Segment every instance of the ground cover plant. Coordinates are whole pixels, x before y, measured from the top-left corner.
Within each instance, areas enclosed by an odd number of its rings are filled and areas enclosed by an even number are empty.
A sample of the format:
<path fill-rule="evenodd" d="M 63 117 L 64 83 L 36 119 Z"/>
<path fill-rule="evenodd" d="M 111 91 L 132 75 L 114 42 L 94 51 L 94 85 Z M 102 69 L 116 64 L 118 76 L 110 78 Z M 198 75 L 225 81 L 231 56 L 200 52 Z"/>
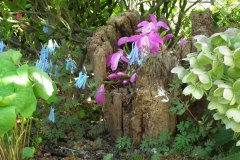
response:
<path fill-rule="evenodd" d="M 165 131 L 156 138 L 144 138 L 138 145 L 134 145 L 132 139 L 126 136 L 111 138 L 106 126 L 103 112 L 105 100 L 105 94 L 109 89 L 123 87 L 134 87 L 139 77 L 138 71 L 148 61 L 154 61 L 162 58 L 159 53 L 166 50 L 173 51 L 177 48 L 185 48 L 191 41 L 191 25 L 189 17 L 190 13 L 201 1 L 190 3 L 186 0 L 141 1 L 111 0 L 78 0 L 36 1 L 18 0 L 14 1 L 2 0 L 0 6 L 0 159 L 102 159 L 106 160 L 115 159 L 138 160 L 150 159 L 154 160 L 171 159 L 236 159 L 240 156 L 239 141 L 239 79 L 240 69 L 238 65 L 240 44 L 239 17 L 239 6 L 236 0 L 227 1 L 223 0 L 217 0 L 212 8 L 214 25 L 222 27 L 235 26 L 226 31 L 217 33 L 209 37 L 201 35 L 195 37 L 196 42 L 194 44 L 196 52 L 188 54 L 181 62 L 186 61 L 187 66 L 178 66 L 171 71 L 177 76 L 165 91 L 160 87 L 157 97 L 163 102 L 171 104 L 170 113 L 176 115 L 178 119 L 175 132 Z M 109 18 L 132 9 L 137 10 L 143 20 L 136 26 L 136 35 L 129 35 L 119 38 L 116 50 L 106 56 L 107 76 L 102 83 L 95 81 L 89 55 L 87 53 L 87 39 L 101 26 L 105 25 Z M 208 106 L 201 115 L 195 115 L 192 109 L 199 99 L 207 97 Z"/>

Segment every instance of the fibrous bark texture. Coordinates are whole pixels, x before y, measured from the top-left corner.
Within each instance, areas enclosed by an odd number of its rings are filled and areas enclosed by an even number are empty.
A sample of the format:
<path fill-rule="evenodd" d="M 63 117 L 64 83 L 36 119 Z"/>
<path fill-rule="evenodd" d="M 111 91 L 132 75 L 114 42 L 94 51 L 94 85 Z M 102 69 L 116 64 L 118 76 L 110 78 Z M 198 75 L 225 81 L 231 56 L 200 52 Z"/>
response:
<path fill-rule="evenodd" d="M 168 91 L 168 86 L 172 81 L 174 77 L 170 72 L 172 68 L 176 66 L 179 60 L 184 57 L 193 50 L 193 43 L 189 42 L 183 47 L 178 48 L 177 51 L 168 51 L 163 48 L 160 54 L 160 58 L 149 58 L 141 67 L 138 71 L 138 76 L 136 84 L 127 86 L 117 87 L 106 87 L 105 99 L 105 103 L 103 107 L 104 117 L 108 128 L 113 138 L 121 136 L 126 136 L 132 138 L 134 144 L 139 144 L 142 139 L 147 138 L 158 138 L 162 132 L 167 130 L 174 132 L 176 127 L 176 117 L 168 112 L 168 110 L 171 106 L 171 93 L 167 92 L 169 100 L 168 102 L 163 101 L 164 97 L 158 96 L 158 90 L 161 89 Z M 100 27 L 92 37 L 88 39 L 88 53 L 93 64 L 96 81 L 100 83 L 103 82 L 107 75 L 106 60 L 106 56 L 118 50 L 117 41 L 120 37 L 134 35 L 137 25 L 140 21 L 140 15 L 136 12 L 132 12 L 126 12 L 118 16 L 111 17 L 107 22 L 107 26 Z M 201 29 L 201 31 L 195 30 L 193 34 L 201 32 L 205 29 Z M 192 14 L 192 19 L 194 20 L 196 16 Z M 209 35 L 208 31 L 204 34 Z M 192 28 L 200 28 L 194 26 Z M 193 26 L 196 23 L 192 22 Z M 208 20 L 207 23 L 211 23 Z"/>

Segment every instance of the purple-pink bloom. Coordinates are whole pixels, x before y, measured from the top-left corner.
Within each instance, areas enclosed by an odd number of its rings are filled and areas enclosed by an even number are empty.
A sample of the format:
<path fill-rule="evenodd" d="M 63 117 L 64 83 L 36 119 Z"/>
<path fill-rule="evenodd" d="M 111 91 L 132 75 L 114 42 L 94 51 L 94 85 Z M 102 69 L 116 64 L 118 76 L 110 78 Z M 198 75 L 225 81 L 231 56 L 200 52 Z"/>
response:
<path fill-rule="evenodd" d="M 152 21 L 153 22 L 143 21 L 138 24 L 138 27 L 142 27 L 140 28 L 137 30 L 136 30 L 137 32 L 148 33 L 153 32 L 157 32 L 160 27 L 162 27 L 167 30 L 169 30 L 169 26 L 165 23 L 163 21 L 159 21 L 158 23 L 156 16 L 152 14 L 149 15 Z"/>
<path fill-rule="evenodd" d="M 104 101 L 104 93 L 105 89 L 104 88 L 104 84 L 101 84 L 97 92 L 96 99 L 96 103 L 99 105 L 103 105 Z"/>
<path fill-rule="evenodd" d="M 118 63 L 121 57 L 121 60 L 127 63 L 129 63 L 128 59 L 124 56 L 123 51 L 124 50 L 120 49 L 115 53 L 111 54 L 112 55 L 107 56 L 106 60 L 107 62 L 107 66 L 111 66 L 111 68 L 113 71 L 117 69 L 118 65 Z"/>
<path fill-rule="evenodd" d="M 138 73 L 134 73 L 130 78 L 130 81 L 133 85 L 135 83 L 138 75 L 136 74 Z"/>
<path fill-rule="evenodd" d="M 180 39 L 179 44 L 184 45 L 188 42 L 184 39 Z"/>
<path fill-rule="evenodd" d="M 139 50 L 144 51 L 146 50 L 146 47 L 149 48 L 151 53 L 157 54 L 160 49 L 160 43 L 162 46 L 163 42 L 163 39 L 158 35 L 160 34 L 153 32 L 148 33 L 150 34 L 144 34 L 136 35 L 129 37 L 123 37 L 118 40 L 118 44 L 119 46 L 127 42 L 136 42 L 137 46 L 138 46 Z"/>
<path fill-rule="evenodd" d="M 110 80 L 119 78 L 124 76 L 127 74 L 124 72 L 116 72 L 118 73 L 113 73 L 108 75 L 108 79 L 110 79 Z"/>
<path fill-rule="evenodd" d="M 129 81 L 127 80 L 123 80 L 122 82 L 124 85 L 128 84 Z"/>
<path fill-rule="evenodd" d="M 172 34 L 168 34 L 164 37 L 163 41 L 165 42 L 169 40 L 174 38 L 174 35 Z"/>

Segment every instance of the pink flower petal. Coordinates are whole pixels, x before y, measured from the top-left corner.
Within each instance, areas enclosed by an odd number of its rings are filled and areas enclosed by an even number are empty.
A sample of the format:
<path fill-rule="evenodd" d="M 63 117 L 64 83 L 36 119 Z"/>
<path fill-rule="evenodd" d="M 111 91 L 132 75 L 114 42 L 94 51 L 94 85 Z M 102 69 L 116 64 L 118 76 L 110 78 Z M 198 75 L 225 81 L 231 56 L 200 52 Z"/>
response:
<path fill-rule="evenodd" d="M 130 81 L 133 85 L 136 81 L 137 77 L 137 73 L 135 73 L 130 77 Z"/>
<path fill-rule="evenodd" d="M 127 74 L 123 72 L 119 72 L 117 73 L 113 73 L 108 75 L 108 79 L 113 80 L 111 79 L 116 79 L 122 77 L 126 75 Z"/>
<path fill-rule="evenodd" d="M 111 64 L 111 59 L 113 55 L 114 54 L 111 54 L 107 56 L 106 60 L 107 66 L 110 66 Z"/>
<path fill-rule="evenodd" d="M 126 43 L 128 39 L 128 37 L 121 37 L 118 41 L 118 46 L 122 46 L 121 45 Z"/>
<path fill-rule="evenodd" d="M 121 60 L 127 63 L 129 63 L 129 61 L 123 54 L 121 57 Z"/>
<path fill-rule="evenodd" d="M 151 14 L 149 15 L 154 25 L 157 26 L 157 19 L 155 15 L 153 14 Z"/>
<path fill-rule="evenodd" d="M 174 35 L 172 34 L 168 34 L 164 37 L 163 41 L 165 42 L 171 39 L 173 39 Z"/>
<path fill-rule="evenodd" d="M 128 84 L 129 81 L 127 80 L 123 80 L 122 82 L 124 85 Z"/>
<path fill-rule="evenodd" d="M 129 36 L 128 42 L 135 42 L 139 40 L 140 38 L 144 36 L 144 34 L 139 34 L 141 35 L 134 35 L 130 37 Z"/>
<path fill-rule="evenodd" d="M 150 22 L 147 21 L 143 21 L 141 22 L 136 26 L 141 27 L 145 26 Z"/>
<path fill-rule="evenodd" d="M 104 93 L 105 89 L 104 88 L 104 84 L 100 85 L 100 86 L 97 92 L 96 97 L 96 103 L 99 105 L 103 105 L 104 103 Z"/>
<path fill-rule="evenodd" d="M 164 22 L 163 21 L 159 21 L 157 24 L 158 27 L 162 27 L 166 29 L 167 30 L 169 30 L 170 29 L 168 25 Z"/>
<path fill-rule="evenodd" d="M 114 53 L 111 59 L 111 68 L 113 71 L 117 69 L 120 58 L 123 54 L 123 52 L 120 48 L 118 51 L 119 52 Z"/>

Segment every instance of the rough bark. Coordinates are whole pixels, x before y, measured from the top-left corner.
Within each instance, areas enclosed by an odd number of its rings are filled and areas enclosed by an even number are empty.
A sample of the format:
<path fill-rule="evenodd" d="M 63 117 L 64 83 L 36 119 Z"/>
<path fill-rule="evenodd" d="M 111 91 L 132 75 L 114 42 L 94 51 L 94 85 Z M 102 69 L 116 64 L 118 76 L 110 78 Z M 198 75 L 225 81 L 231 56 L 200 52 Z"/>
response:
<path fill-rule="evenodd" d="M 138 78 L 136 84 L 127 86 L 117 87 L 107 87 L 105 95 L 105 103 L 103 107 L 104 117 L 108 128 L 113 138 L 121 136 L 126 136 L 132 139 L 134 144 L 139 144 L 142 139 L 147 138 L 158 138 L 162 132 L 166 130 L 174 132 L 176 127 L 176 117 L 168 112 L 168 109 L 172 106 L 170 105 L 172 94 L 168 92 L 169 102 L 162 102 L 162 97 L 157 97 L 158 89 L 162 88 L 167 91 L 169 83 L 173 80 L 174 75 L 170 73 L 171 69 L 177 64 L 180 59 L 185 57 L 187 53 L 191 52 L 195 49 L 191 40 L 185 46 L 175 49 L 177 50 L 168 51 L 163 48 L 160 54 L 160 58 L 149 58 L 138 71 Z M 120 37 L 133 35 L 138 23 L 140 22 L 140 17 L 138 13 L 134 12 L 122 13 L 120 16 L 114 16 L 107 21 L 107 25 L 99 28 L 94 35 L 94 36 L 88 39 L 88 53 L 94 68 L 95 79 L 100 83 L 105 79 L 107 74 L 106 62 L 105 57 L 117 50 L 117 41 Z M 193 34 L 199 33 L 207 35 L 212 34 L 208 31 L 204 32 L 206 28 L 196 31 L 194 29 L 199 29 L 199 27 L 193 26 Z M 204 20 L 201 25 L 209 26 L 209 20 L 206 25 Z M 200 25 L 199 22 L 192 22 L 192 24 Z M 200 19 L 192 18 L 192 19 L 197 21 Z M 191 17 L 196 17 L 195 15 Z"/>

